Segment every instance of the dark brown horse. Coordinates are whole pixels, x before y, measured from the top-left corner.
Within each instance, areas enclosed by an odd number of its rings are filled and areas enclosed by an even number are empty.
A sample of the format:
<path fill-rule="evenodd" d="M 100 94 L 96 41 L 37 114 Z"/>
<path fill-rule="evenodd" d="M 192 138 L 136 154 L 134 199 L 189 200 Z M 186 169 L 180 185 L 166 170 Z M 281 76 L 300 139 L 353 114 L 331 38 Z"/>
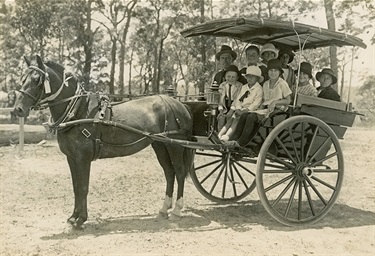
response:
<path fill-rule="evenodd" d="M 192 121 L 190 113 L 184 105 L 175 99 L 162 95 L 146 97 L 121 104 L 112 107 L 112 120 L 108 122 L 96 122 L 95 120 L 103 120 L 103 116 L 95 117 L 104 113 L 106 109 L 104 105 L 98 106 L 97 94 L 91 94 L 83 90 L 74 77 L 65 74 L 63 66 L 53 62 L 44 63 L 40 57 L 36 55 L 36 61 L 31 63 L 25 58 L 29 69 L 22 79 L 22 87 L 14 108 L 15 113 L 19 116 L 28 117 L 30 107 L 44 106 L 49 107 L 51 114 L 49 125 L 52 130 L 57 130 L 57 138 L 60 149 L 67 157 L 71 173 L 75 198 L 73 214 L 68 220 L 74 227 L 81 228 L 88 217 L 87 210 L 87 199 L 91 162 L 98 158 L 110 158 L 130 155 L 138 152 L 151 144 L 164 171 L 166 182 L 166 196 L 159 214 L 168 217 L 168 210 L 172 208 L 172 196 L 176 178 L 178 186 L 176 204 L 169 217 L 180 217 L 180 211 L 183 206 L 183 194 L 185 178 L 192 164 L 193 151 L 174 143 L 165 143 L 153 140 L 146 134 L 157 134 L 170 138 L 182 140 L 190 140 L 192 130 Z"/>

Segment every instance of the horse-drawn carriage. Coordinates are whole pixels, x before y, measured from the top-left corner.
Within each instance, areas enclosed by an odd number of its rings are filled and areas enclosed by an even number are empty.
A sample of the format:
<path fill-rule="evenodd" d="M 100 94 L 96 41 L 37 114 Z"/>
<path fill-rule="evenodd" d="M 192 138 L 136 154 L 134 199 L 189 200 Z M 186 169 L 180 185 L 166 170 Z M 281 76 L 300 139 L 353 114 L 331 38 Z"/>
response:
<path fill-rule="evenodd" d="M 168 209 L 172 207 L 173 184 L 176 178 L 178 183 L 177 203 L 171 215 L 179 216 L 183 204 L 182 199 L 185 174 L 188 169 L 196 187 L 206 198 L 219 203 L 235 202 L 242 199 L 257 188 L 260 199 L 266 210 L 278 221 L 286 225 L 300 225 L 316 222 L 327 214 L 334 204 L 342 186 L 344 171 L 343 155 L 339 141 L 344 135 L 347 128 L 353 124 L 356 113 L 349 111 L 345 103 L 297 95 L 287 111 L 274 113 L 260 122 L 257 130 L 253 133 L 249 147 L 240 148 L 226 145 L 211 139 L 215 128 L 218 103 L 215 90 L 207 93 L 207 101 L 180 102 L 167 96 L 154 96 L 114 106 L 112 120 L 105 119 L 107 103 L 99 105 L 100 109 L 90 110 L 90 95 L 67 78 L 61 66 L 43 63 L 38 57 L 36 63 L 28 63 L 29 70 L 23 81 L 23 86 L 14 110 L 21 116 L 27 115 L 28 107 L 43 104 L 51 109 L 52 119 L 50 127 L 57 130 L 60 148 L 67 156 L 72 175 L 75 198 L 74 212 L 68 221 L 79 228 L 87 220 L 87 197 L 90 166 L 91 161 L 97 158 L 123 156 L 135 153 L 151 144 L 165 173 L 167 182 L 166 197 L 160 213 L 168 215 Z M 266 20 L 236 19 L 215 20 L 180 32 L 186 37 L 203 35 L 226 36 L 246 42 L 261 45 L 270 42 L 279 47 L 287 47 L 296 50 L 334 45 L 341 46 L 345 45 L 367 47 L 360 39 L 340 33 L 297 23 Z M 189 106 L 189 112 L 185 106 Z"/>

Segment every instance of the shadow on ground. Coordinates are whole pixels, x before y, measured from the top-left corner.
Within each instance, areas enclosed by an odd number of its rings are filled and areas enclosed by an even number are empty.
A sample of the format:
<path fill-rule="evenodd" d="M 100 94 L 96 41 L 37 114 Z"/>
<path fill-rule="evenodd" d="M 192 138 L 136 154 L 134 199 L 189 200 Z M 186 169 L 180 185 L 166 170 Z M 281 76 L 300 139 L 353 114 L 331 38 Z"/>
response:
<path fill-rule="evenodd" d="M 259 201 L 248 201 L 230 205 L 216 205 L 212 204 L 202 205 L 197 209 L 189 208 L 185 209 L 183 218 L 178 221 L 171 221 L 150 215 L 137 215 L 104 219 L 99 219 L 87 222 L 84 230 L 78 230 L 70 229 L 61 233 L 42 237 L 41 240 L 75 239 L 81 236 L 91 235 L 96 236 L 146 232 L 147 233 L 164 232 L 170 230 L 174 232 L 198 232 L 222 229 L 231 229 L 240 232 L 251 231 L 254 225 L 260 225 L 265 227 L 270 230 L 283 231 L 293 231 L 307 229 L 319 229 L 328 227 L 336 229 L 375 225 L 375 213 L 358 209 L 345 205 L 336 204 L 328 214 L 321 220 L 315 224 L 296 227 L 288 227 L 279 223 L 269 215 Z"/>

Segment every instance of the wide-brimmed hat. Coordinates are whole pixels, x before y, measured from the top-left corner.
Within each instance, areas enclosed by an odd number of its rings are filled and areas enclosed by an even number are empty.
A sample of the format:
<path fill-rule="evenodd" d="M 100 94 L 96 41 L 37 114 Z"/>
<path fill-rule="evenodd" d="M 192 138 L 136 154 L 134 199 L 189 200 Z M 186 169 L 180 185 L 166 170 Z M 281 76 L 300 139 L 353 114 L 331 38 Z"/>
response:
<path fill-rule="evenodd" d="M 222 45 L 220 51 L 215 55 L 217 60 L 219 60 L 221 55 L 225 53 L 229 53 L 232 57 L 234 61 L 237 57 L 237 53 L 233 51 L 231 47 L 227 45 Z"/>
<path fill-rule="evenodd" d="M 237 66 L 235 65 L 230 65 L 224 72 L 224 79 L 226 74 L 228 71 L 233 71 L 237 73 L 239 78 L 241 75 L 241 74 Z"/>
<path fill-rule="evenodd" d="M 306 62 L 302 62 L 300 65 L 300 72 L 302 72 L 308 75 L 311 80 L 312 77 L 312 65 L 310 63 Z M 296 75 L 298 72 L 298 68 L 295 72 Z"/>
<path fill-rule="evenodd" d="M 261 53 L 260 51 L 260 55 L 261 57 L 263 53 L 267 51 L 270 51 L 275 53 L 275 58 L 279 57 L 278 56 L 278 51 L 273 44 L 269 43 L 266 43 L 262 48 Z"/>
<path fill-rule="evenodd" d="M 324 69 L 316 74 L 316 78 L 319 82 L 321 75 L 326 74 L 328 74 L 332 76 L 332 80 L 333 80 L 332 84 L 335 84 L 337 81 L 337 77 L 335 76 L 333 71 L 329 68 L 324 68 Z"/>
<path fill-rule="evenodd" d="M 259 81 L 259 83 L 263 82 L 264 79 L 261 73 L 261 69 L 257 66 L 250 66 L 246 68 L 246 73 L 242 75 L 246 77 L 246 75 L 253 75 L 259 77 L 258 83 Z"/>
<path fill-rule="evenodd" d="M 283 74 L 284 70 L 283 72 L 281 61 L 278 59 L 272 59 L 268 61 L 267 67 L 266 71 L 268 72 L 271 69 L 276 69 L 280 71 L 280 74 Z"/>
<path fill-rule="evenodd" d="M 291 63 L 293 60 L 295 55 L 291 49 L 280 49 L 279 53 L 278 51 L 279 60 L 284 54 L 288 54 L 289 55 L 289 59 L 288 63 Z"/>

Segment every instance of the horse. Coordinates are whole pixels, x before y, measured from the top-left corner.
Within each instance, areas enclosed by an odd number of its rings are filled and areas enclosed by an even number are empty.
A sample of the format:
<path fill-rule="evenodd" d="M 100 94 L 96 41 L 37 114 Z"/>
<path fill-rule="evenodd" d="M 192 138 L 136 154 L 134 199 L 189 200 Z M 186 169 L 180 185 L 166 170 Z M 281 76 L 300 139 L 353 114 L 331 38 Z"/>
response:
<path fill-rule="evenodd" d="M 108 100 L 104 100 L 104 104 L 99 105 L 98 94 L 85 91 L 72 74 L 64 72 L 64 67 L 56 62 L 49 61 L 45 62 L 38 56 L 32 61 L 25 57 L 28 68 L 22 78 L 22 87 L 17 97 L 13 112 L 20 117 L 28 117 L 30 108 L 43 107 L 48 107 L 52 116 L 48 122 L 50 129 L 56 131 L 58 144 L 62 153 L 66 155 L 71 174 L 74 194 L 74 207 L 72 215 L 67 220 L 74 228 L 83 229 L 88 216 L 87 205 L 87 200 L 91 162 L 96 159 L 126 156 L 134 154 L 151 145 L 164 172 L 166 183 L 165 197 L 159 215 L 171 220 L 180 219 L 183 206 L 183 196 L 185 179 L 192 166 L 192 161 L 194 154 L 192 149 L 184 147 L 177 143 L 170 143 L 153 139 L 149 135 L 157 134 L 163 137 L 183 141 L 190 141 L 192 134 L 192 117 L 187 106 L 175 99 L 165 95 L 152 95 L 112 106 L 108 106 Z M 175 180 L 177 180 L 177 195 L 175 205 L 172 210 L 172 199 Z M 110 121 L 105 122 L 108 110 L 110 110 Z"/>

